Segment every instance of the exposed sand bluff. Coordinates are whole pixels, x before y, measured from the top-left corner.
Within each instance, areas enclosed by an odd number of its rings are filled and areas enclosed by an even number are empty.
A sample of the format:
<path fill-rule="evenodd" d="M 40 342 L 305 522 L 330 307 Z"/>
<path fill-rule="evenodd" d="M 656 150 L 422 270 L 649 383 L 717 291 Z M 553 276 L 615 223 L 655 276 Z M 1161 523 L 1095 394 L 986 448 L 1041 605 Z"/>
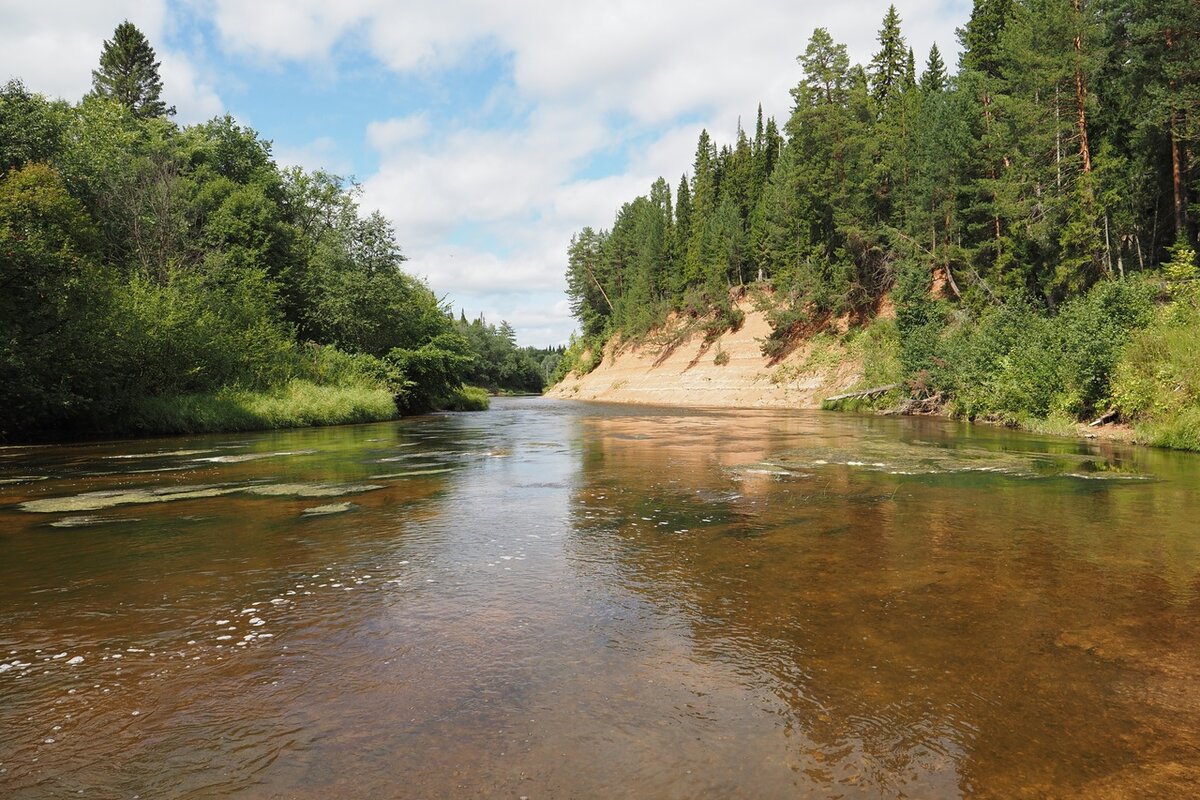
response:
<path fill-rule="evenodd" d="M 737 305 L 746 317 L 738 331 L 729 331 L 707 344 L 703 330 L 697 330 L 671 347 L 660 344 L 683 329 L 682 321 L 673 316 L 658 334 L 648 337 L 648 343 L 633 346 L 611 341 L 606 347 L 602 364 L 585 376 L 571 374 L 547 392 L 547 396 L 568 399 L 654 405 L 741 408 L 819 408 L 823 398 L 846 391 L 861 379 L 862 367 L 856 360 L 813 358 L 814 344 L 805 340 L 783 359 L 773 360 L 762 354 L 761 344 L 772 332 L 765 314 L 745 300 Z"/>

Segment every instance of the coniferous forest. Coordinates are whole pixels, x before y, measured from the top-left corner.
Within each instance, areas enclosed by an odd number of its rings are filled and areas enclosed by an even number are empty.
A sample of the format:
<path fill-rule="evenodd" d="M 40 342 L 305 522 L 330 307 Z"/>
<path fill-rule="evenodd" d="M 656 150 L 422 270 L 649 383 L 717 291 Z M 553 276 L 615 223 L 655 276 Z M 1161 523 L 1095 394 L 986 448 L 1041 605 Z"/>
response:
<path fill-rule="evenodd" d="M 463 389 L 464 380 L 494 390 L 539 391 L 543 353 L 517 349 L 510 327 L 459 324 L 425 284 L 402 271 L 404 257 L 388 220 L 359 210 L 357 186 L 333 174 L 281 167 L 273 161 L 270 142 L 227 116 L 183 128 L 171 121 L 175 111 L 165 105 L 154 50 L 138 29 L 127 21 L 105 42 L 89 95 L 76 104 L 45 99 L 14 80 L 0 87 L 0 437 L 128 431 L 172 432 L 374 420 L 436 407 L 486 406 L 483 389 Z"/>
<path fill-rule="evenodd" d="M 870 63 L 858 66 L 824 28 L 815 30 L 801 52 L 791 115 L 781 126 L 759 112 L 752 131 L 739 128 L 735 142 L 720 144 L 701 131 L 691 171 L 673 188 L 664 178 L 618 210 L 610 230 L 583 229 L 572 238 L 568 255 L 568 293 L 582 330 L 558 370 L 586 369 L 606 338 L 637 339 L 674 312 L 707 319 L 717 329 L 739 324 L 734 300 L 747 289 L 768 305 L 774 333 L 763 345 L 768 356 L 837 318 L 872 327 L 868 372 L 903 384 L 903 394 L 937 398 L 952 412 L 1019 422 L 1075 419 L 1108 412 L 1148 426 L 1159 443 L 1200 448 L 1200 370 L 1193 343 L 1200 339 L 1195 246 L 1200 203 L 1200 5 L 1192 0 L 978 0 L 958 31 L 962 53 L 955 72 L 936 47 L 919 56 L 908 46 L 895 5 L 882 20 Z M 890 303 L 896 312 L 871 322 Z"/>

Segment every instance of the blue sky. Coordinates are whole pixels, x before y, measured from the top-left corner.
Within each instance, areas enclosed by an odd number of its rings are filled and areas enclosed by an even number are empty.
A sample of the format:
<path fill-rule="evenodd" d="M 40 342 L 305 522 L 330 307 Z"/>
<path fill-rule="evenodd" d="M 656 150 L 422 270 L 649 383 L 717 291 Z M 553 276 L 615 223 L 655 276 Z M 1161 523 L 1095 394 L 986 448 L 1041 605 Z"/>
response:
<path fill-rule="evenodd" d="M 277 161 L 354 176 L 362 185 L 364 210 L 379 210 L 392 220 L 413 271 L 457 309 L 514 324 L 521 344 L 563 344 L 574 327 L 563 292 L 566 251 L 571 234 L 584 226 L 608 228 L 618 205 L 646 191 L 659 174 L 674 186 L 689 164 L 702 126 L 720 142 L 731 140 L 740 117 L 751 126 L 757 103 L 782 122 L 790 111 L 788 90 L 801 77 L 795 61 L 815 26 L 827 27 L 858 62 L 869 59 L 887 2 L 815 2 L 811 0 L 608 2 L 453 0 L 424 3 L 377 0 L 0 0 L 0 80 L 18 76 L 33 90 L 75 101 L 87 91 L 103 40 L 126 18 L 148 35 L 161 60 L 166 95 L 184 125 L 227 112 L 272 141 Z M 953 30 L 969 16 L 970 0 L 913 0 L 896 4 L 919 63 L 935 40 L 952 64 L 957 50 Z"/>

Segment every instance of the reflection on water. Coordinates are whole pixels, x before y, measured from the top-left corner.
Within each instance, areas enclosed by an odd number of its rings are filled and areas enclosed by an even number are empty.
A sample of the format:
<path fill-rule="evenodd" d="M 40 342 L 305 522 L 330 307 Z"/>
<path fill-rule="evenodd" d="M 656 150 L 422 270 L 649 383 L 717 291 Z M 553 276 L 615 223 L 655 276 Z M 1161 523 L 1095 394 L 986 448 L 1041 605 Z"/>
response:
<path fill-rule="evenodd" d="M 799 413 L 670 411 L 511 399 L 483 414 L 434 416 L 388 424 L 266 434 L 0 450 L 0 788 L 7 797 L 56 797 L 76 793 L 153 797 L 501 796 L 792 797 L 1064 797 L 1187 796 L 1200 780 L 1200 539 L 1200 457 L 1042 438 L 933 420 L 900 420 Z"/>

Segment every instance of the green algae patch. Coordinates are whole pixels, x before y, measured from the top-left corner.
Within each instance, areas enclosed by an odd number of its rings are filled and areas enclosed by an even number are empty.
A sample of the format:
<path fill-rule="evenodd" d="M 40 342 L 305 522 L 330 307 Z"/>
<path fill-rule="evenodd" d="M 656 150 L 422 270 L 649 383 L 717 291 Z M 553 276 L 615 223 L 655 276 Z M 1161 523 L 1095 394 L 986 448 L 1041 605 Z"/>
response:
<path fill-rule="evenodd" d="M 44 475 L 36 476 L 14 476 L 6 478 L 0 478 L 0 485 L 21 484 L 45 480 L 49 477 Z"/>
<path fill-rule="evenodd" d="M 794 450 L 768 462 L 761 462 L 748 468 L 785 475 L 790 472 L 804 473 L 828 467 L 839 467 L 898 475 L 945 475 L 969 473 L 989 473 L 1029 479 L 1061 477 L 1118 480 L 1146 480 L 1152 477 L 1136 471 L 1131 465 L 1109 460 L 1103 456 L 1078 453 L 1015 451 L 967 447 L 945 448 L 932 443 L 898 442 L 866 442 L 851 451 L 828 447 Z"/>
<path fill-rule="evenodd" d="M 68 529 L 72 528 L 91 527 L 113 523 L 128 522 L 136 521 L 137 520 L 126 518 L 97 516 L 93 515 L 77 515 L 64 517 L 49 524 L 51 527 Z"/>
<path fill-rule="evenodd" d="M 303 516 L 324 516 L 337 514 L 347 512 L 353 509 L 355 505 L 349 502 L 336 503 L 318 506 L 310 508 L 304 509 L 302 513 Z"/>
<path fill-rule="evenodd" d="M 333 497 L 381 489 L 381 485 L 369 484 L 339 485 L 335 484 L 301 483 L 282 483 L 252 486 L 245 489 L 245 493 L 264 496 L 285 496 L 303 498 Z"/>
<path fill-rule="evenodd" d="M 22 503 L 17 507 L 23 511 L 35 513 L 65 513 L 95 511 L 122 505 L 163 503 L 182 500 L 218 497 L 241 491 L 242 487 L 231 487 L 227 485 L 199 485 L 148 489 L 113 490 L 90 492 L 72 496 L 37 499 Z"/>
<path fill-rule="evenodd" d="M 259 453 L 252 453 L 216 456 L 196 459 L 195 461 L 217 463 L 241 463 L 269 458 L 305 455 L 311 455 L 317 451 L 309 450 L 290 451 Z"/>
<path fill-rule="evenodd" d="M 453 471 L 451 466 L 446 468 L 428 469 L 414 470 L 402 472 L 372 475 L 371 479 L 389 479 L 415 477 L 441 474 Z"/>
<path fill-rule="evenodd" d="M 334 497 L 375 490 L 384 487 L 374 484 L 281 483 L 276 484 L 238 485 L 205 485 L 89 492 L 73 496 L 37 499 L 22 503 L 17 507 L 22 511 L 34 513 L 75 513 L 101 510 L 117 506 L 162 503 L 175 501 L 210 498 L 240 493 L 273 497 L 317 498 Z"/>

